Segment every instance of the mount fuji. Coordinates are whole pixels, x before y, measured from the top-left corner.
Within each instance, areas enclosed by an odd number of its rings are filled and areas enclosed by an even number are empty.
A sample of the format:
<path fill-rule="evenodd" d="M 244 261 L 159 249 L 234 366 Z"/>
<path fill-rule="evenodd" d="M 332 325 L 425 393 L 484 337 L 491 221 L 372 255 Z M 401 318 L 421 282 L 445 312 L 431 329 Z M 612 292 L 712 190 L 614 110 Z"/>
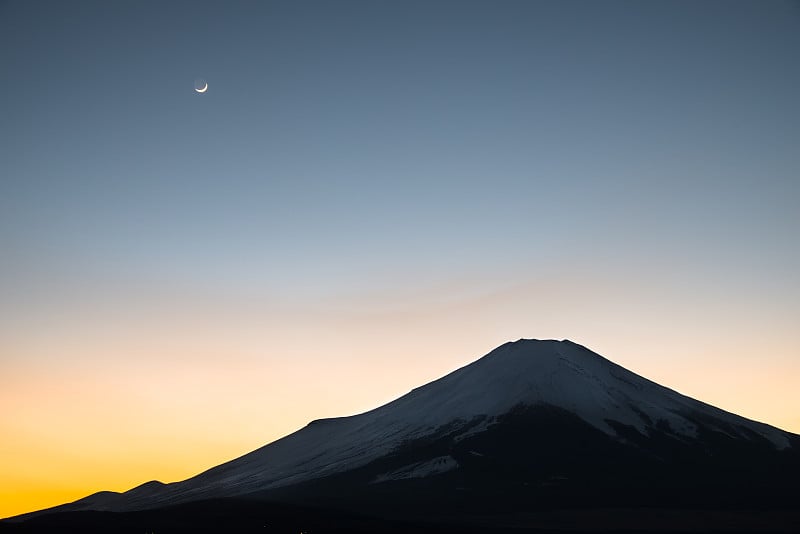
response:
<path fill-rule="evenodd" d="M 374 410 L 354 416 L 313 421 L 304 428 L 252 452 L 183 481 L 167 484 L 153 481 L 123 493 L 101 492 L 66 505 L 14 518 L 29 523 L 66 512 L 114 512 L 123 516 L 147 510 L 177 509 L 197 503 L 242 502 L 311 506 L 317 509 L 364 513 L 383 518 L 469 524 L 529 526 L 530 515 L 550 510 L 649 509 L 738 510 L 745 508 L 778 510 L 792 518 L 771 520 L 768 526 L 779 530 L 799 519 L 795 496 L 800 494 L 800 436 L 725 411 L 680 394 L 634 373 L 571 341 L 523 340 L 506 343 L 474 362 Z"/>

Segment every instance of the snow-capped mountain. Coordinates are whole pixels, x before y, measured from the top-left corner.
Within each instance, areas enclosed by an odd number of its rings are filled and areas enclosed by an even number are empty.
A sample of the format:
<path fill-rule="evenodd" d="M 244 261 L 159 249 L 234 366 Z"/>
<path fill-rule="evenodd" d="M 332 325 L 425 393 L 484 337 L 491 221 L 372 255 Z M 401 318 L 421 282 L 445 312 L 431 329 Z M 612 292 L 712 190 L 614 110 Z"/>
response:
<path fill-rule="evenodd" d="M 58 509 L 128 511 L 207 499 L 248 496 L 262 498 L 336 503 L 348 498 L 378 499 L 426 495 L 426 499 L 479 494 L 508 495 L 534 492 L 540 499 L 552 494 L 584 494 L 591 487 L 610 495 L 608 488 L 626 488 L 637 494 L 641 488 L 673 488 L 685 485 L 729 486 L 739 479 L 754 487 L 791 484 L 800 474 L 800 443 L 798 436 L 715 408 L 659 385 L 621 367 L 582 346 L 569 341 L 521 340 L 504 344 L 478 360 L 377 409 L 356 416 L 319 420 L 296 432 L 248 454 L 172 485 L 152 482 L 121 494 L 102 492 Z"/>

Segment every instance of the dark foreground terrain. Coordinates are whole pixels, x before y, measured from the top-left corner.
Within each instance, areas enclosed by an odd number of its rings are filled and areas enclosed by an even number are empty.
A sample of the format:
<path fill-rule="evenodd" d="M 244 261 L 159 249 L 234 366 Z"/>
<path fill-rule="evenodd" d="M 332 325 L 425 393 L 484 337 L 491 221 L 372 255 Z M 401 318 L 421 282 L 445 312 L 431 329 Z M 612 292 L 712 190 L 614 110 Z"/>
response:
<path fill-rule="evenodd" d="M 540 533 L 573 532 L 676 533 L 680 532 L 771 533 L 800 532 L 800 512 L 789 509 L 750 509 L 632 508 L 589 508 L 536 510 L 526 513 L 464 514 L 414 519 L 414 511 L 410 509 L 408 518 L 389 519 L 372 516 L 368 512 L 361 514 L 244 499 L 219 499 L 157 509 L 132 512 L 68 512 L 43 515 L 17 523 L 5 521 L 0 522 L 0 534 L 58 533 L 118 533 L 122 534 L 212 532 L 239 533 L 376 533 L 457 533 L 531 532 Z"/>

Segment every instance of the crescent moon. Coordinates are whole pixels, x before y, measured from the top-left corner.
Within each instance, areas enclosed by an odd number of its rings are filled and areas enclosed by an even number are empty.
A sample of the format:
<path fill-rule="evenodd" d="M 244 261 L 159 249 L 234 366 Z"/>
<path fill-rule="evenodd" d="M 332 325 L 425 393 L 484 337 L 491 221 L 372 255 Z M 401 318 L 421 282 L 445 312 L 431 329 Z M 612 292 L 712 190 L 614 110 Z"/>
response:
<path fill-rule="evenodd" d="M 196 92 L 199 93 L 204 93 L 207 91 L 208 87 L 207 81 L 204 85 L 204 87 L 200 89 L 196 88 L 195 89 Z"/>

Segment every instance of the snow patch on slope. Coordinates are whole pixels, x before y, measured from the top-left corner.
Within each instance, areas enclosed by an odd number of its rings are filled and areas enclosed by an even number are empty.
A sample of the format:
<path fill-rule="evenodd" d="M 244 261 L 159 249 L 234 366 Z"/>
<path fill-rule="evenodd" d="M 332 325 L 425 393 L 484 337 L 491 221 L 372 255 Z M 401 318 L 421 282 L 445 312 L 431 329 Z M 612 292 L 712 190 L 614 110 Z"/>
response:
<path fill-rule="evenodd" d="M 371 483 L 376 483 L 414 478 L 422 478 L 447 472 L 458 468 L 460 464 L 451 456 L 448 455 L 436 457 L 427 461 L 411 464 L 400 468 L 391 472 L 379 475 Z"/>

